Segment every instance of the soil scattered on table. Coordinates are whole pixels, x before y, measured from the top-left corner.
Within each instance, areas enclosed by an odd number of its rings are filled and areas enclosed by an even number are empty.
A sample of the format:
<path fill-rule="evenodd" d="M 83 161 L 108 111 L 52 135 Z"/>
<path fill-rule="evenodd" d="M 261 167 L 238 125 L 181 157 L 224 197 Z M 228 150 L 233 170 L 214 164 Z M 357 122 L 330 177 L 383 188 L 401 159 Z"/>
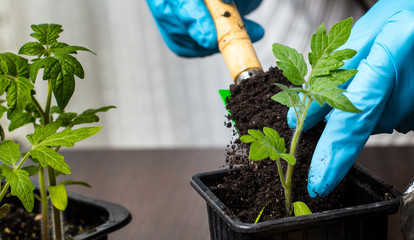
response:
<path fill-rule="evenodd" d="M 232 115 L 228 117 L 227 127 L 231 127 L 234 120 L 236 130 L 232 130 L 235 138 L 227 148 L 226 163 L 230 169 L 237 167 L 240 171 L 232 171 L 225 181 L 216 193 L 224 204 L 229 207 L 227 211 L 236 216 L 243 222 L 254 222 L 261 209 L 267 204 L 260 221 L 272 220 L 286 217 L 284 206 L 284 193 L 278 174 L 276 163 L 270 159 L 254 162 L 248 160 L 249 145 L 242 143 L 238 137 L 247 133 L 248 129 L 256 129 L 261 130 L 265 127 L 270 127 L 276 130 L 286 140 L 286 147 L 289 152 L 290 142 L 294 131 L 288 127 L 286 117 L 288 108 L 270 99 L 281 90 L 273 83 L 280 83 L 286 85 L 291 85 L 278 68 L 270 68 L 268 72 L 263 73 L 244 81 L 237 85 L 230 85 L 231 97 L 227 102 L 227 106 Z M 307 192 L 307 183 L 308 171 L 312 155 L 325 124 L 321 122 L 312 129 L 302 133 L 296 153 L 297 162 L 295 165 L 293 175 L 293 201 L 303 201 L 309 206 L 312 212 L 316 212 L 343 207 L 341 199 L 345 193 L 342 182 L 327 198 L 310 198 Z M 281 159 L 283 170 L 287 164 Z"/>

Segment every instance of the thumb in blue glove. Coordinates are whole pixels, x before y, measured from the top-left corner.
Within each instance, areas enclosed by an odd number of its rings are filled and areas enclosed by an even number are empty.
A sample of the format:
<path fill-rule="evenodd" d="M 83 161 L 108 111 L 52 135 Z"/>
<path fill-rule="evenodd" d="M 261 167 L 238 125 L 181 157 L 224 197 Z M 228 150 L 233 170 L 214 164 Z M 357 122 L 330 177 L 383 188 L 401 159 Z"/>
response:
<path fill-rule="evenodd" d="M 187 57 L 200 57 L 210 55 L 218 52 L 216 28 L 208 10 L 203 0 L 146 0 L 163 38 L 169 48 L 175 53 L 180 56 Z M 252 41 L 258 41 L 264 36 L 264 29 L 258 24 L 252 21 L 243 18 L 243 16 L 249 13 L 258 7 L 262 1 L 248 0 L 241 0 L 235 1 L 227 0 L 222 2 L 235 2 L 242 17 L 247 31 Z"/>
<path fill-rule="evenodd" d="M 410 0 L 382 0 L 372 7 L 354 26 L 348 41 L 343 47 L 358 50 L 357 55 L 346 63 L 344 68 L 357 68 L 358 72 L 353 79 L 347 82 L 345 94 L 349 99 L 363 113 L 351 113 L 333 109 L 328 106 L 321 107 L 315 104 L 309 110 L 304 129 L 308 129 L 317 123 L 329 112 L 327 118 L 327 124 L 314 152 L 308 178 L 308 191 L 311 197 L 328 195 L 339 183 L 350 169 L 371 134 L 382 133 L 391 133 L 394 129 L 400 132 L 405 133 L 414 129 L 414 69 L 413 65 L 414 47 L 414 2 Z M 289 126 L 295 127 L 294 111 L 290 110 L 288 114 Z"/>

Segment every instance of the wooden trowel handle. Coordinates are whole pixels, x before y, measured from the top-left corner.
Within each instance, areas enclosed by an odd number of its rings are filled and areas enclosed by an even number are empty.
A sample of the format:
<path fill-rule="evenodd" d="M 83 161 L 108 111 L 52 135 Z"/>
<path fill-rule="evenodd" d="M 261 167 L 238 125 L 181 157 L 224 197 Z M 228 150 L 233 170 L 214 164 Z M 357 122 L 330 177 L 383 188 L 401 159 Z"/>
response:
<path fill-rule="evenodd" d="M 232 77 L 237 84 L 240 79 L 240 75 L 249 71 L 253 71 L 257 70 L 262 71 L 262 67 L 257 57 L 246 29 L 235 4 L 228 4 L 218 0 L 204 0 L 205 3 L 215 23 L 217 31 L 218 45 L 219 49 L 223 56 Z"/>

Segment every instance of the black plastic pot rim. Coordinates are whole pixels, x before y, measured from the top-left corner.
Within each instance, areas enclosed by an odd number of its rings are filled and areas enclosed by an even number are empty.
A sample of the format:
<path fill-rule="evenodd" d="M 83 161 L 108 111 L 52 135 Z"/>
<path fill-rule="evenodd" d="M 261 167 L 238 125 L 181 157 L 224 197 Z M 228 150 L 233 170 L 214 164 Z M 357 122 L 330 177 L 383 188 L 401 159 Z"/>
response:
<path fill-rule="evenodd" d="M 73 240 L 88 239 L 98 239 L 101 237 L 106 236 L 111 233 L 127 225 L 132 219 L 132 215 L 127 209 L 122 206 L 115 203 L 109 202 L 88 197 L 72 193 L 68 193 L 68 198 L 77 201 L 87 204 L 97 205 L 105 209 L 108 213 L 108 219 L 104 223 L 89 231 L 81 233 L 82 234 L 77 235 L 72 238 Z"/>
<path fill-rule="evenodd" d="M 389 209 L 394 206 L 399 204 L 399 192 L 395 190 L 395 194 L 397 197 L 393 199 L 375 203 L 372 203 L 332 210 L 319 212 L 308 215 L 294 217 L 290 217 L 257 223 L 246 223 L 241 221 L 235 217 L 231 217 L 223 211 L 226 207 L 200 179 L 203 176 L 215 174 L 222 174 L 227 172 L 230 170 L 224 169 L 215 171 L 202 173 L 193 176 L 190 181 L 191 185 L 218 214 L 222 216 L 226 223 L 237 232 L 244 233 L 260 232 L 268 230 L 270 228 L 274 230 L 283 228 L 287 225 L 294 223 L 298 225 L 305 225 L 310 226 L 316 218 L 319 222 L 323 219 L 322 221 L 331 223 L 339 221 L 344 218 L 352 216 L 356 214 L 363 215 L 368 215 L 382 210 Z M 357 164 L 354 166 L 361 171 L 369 172 L 364 168 Z M 383 181 L 374 175 L 378 180 Z"/>

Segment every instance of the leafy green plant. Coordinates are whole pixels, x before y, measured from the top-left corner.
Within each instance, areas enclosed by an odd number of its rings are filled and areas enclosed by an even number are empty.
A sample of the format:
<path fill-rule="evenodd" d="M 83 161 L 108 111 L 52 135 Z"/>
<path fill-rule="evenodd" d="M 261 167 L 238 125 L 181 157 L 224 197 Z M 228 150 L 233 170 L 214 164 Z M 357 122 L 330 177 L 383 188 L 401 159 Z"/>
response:
<path fill-rule="evenodd" d="M 58 41 L 59 35 L 63 30 L 61 25 L 55 24 L 31 25 L 33 31 L 31 35 L 38 41 L 28 42 L 21 47 L 18 55 L 9 52 L 0 54 L 0 95 L 5 95 L 5 100 L 1 100 L 0 111 L 1 116 L 5 114 L 9 122 L 8 130 L 11 131 L 27 124 L 32 124 L 34 131 L 26 136 L 32 148 L 25 152 L 21 152 L 19 144 L 5 138 L 3 129 L 0 125 L 1 140 L 0 149 L 0 178 L 6 182 L 1 186 L 0 201 L 4 199 L 10 187 L 11 195 L 18 197 L 27 211 L 31 212 L 34 206 L 35 196 L 34 191 L 35 187 L 29 177 L 37 175 L 39 179 L 40 196 L 36 196 L 41 200 L 42 232 L 43 240 L 48 238 L 48 220 L 48 199 L 53 205 L 53 219 L 54 231 L 56 239 L 63 239 L 60 211 L 64 211 L 68 203 L 66 185 L 75 184 L 89 185 L 82 182 L 71 181 L 57 182 L 57 175 L 62 174 L 71 174 L 71 169 L 65 161 L 64 156 L 58 153 L 61 147 L 72 147 L 76 143 L 92 136 L 100 131 L 100 126 L 73 128 L 77 125 L 96 122 L 100 120 L 96 113 L 105 112 L 115 106 L 108 106 L 96 109 L 89 109 L 79 114 L 72 112 L 64 112 L 75 90 L 75 78 L 84 78 L 84 70 L 81 64 L 74 56 L 79 51 L 94 53 L 85 47 L 69 45 Z M 35 86 L 42 84 L 47 85 L 47 93 L 42 101 L 38 100 Z M 7 203 L 0 207 L 0 217 L 6 215 L 10 208 Z M 25 55 L 30 56 L 30 60 L 20 56 Z M 40 72 L 42 74 L 42 80 L 37 79 Z M 57 105 L 53 104 L 54 100 Z"/>
<path fill-rule="evenodd" d="M 295 112 L 297 123 L 288 154 L 285 145 L 285 141 L 275 130 L 265 127 L 263 131 L 257 130 L 248 130 L 248 135 L 241 136 L 241 141 L 245 143 L 251 143 L 250 147 L 249 158 L 253 161 L 257 161 L 269 158 L 276 162 L 281 183 L 283 187 L 285 195 L 285 210 L 288 215 L 292 215 L 292 179 L 294 166 L 296 162 L 295 153 L 297 145 L 309 107 L 314 100 L 321 105 L 327 104 L 337 109 L 345 111 L 357 113 L 361 111 L 356 108 L 343 93 L 346 91 L 338 87 L 347 81 L 356 74 L 357 70 L 353 69 L 339 69 L 344 65 L 344 61 L 353 57 L 357 51 L 350 49 L 336 50 L 348 40 L 352 26 L 353 18 L 349 18 L 334 24 L 327 35 L 325 24 L 321 24 L 311 39 L 311 51 L 308 56 L 308 59 L 312 69 L 309 75 L 307 65 L 302 54 L 298 53 L 295 49 L 283 45 L 278 43 L 273 44 L 273 52 L 276 58 L 280 60 L 275 63 L 283 71 L 283 75 L 295 86 L 289 87 L 279 84 L 275 84 L 283 90 L 272 97 L 272 99 L 288 107 L 292 107 Z M 303 203 L 294 204 L 298 206 L 303 210 L 298 210 L 298 214 L 309 213 L 311 211 L 304 211 Z M 287 169 L 283 171 L 280 159 L 287 161 Z"/>

